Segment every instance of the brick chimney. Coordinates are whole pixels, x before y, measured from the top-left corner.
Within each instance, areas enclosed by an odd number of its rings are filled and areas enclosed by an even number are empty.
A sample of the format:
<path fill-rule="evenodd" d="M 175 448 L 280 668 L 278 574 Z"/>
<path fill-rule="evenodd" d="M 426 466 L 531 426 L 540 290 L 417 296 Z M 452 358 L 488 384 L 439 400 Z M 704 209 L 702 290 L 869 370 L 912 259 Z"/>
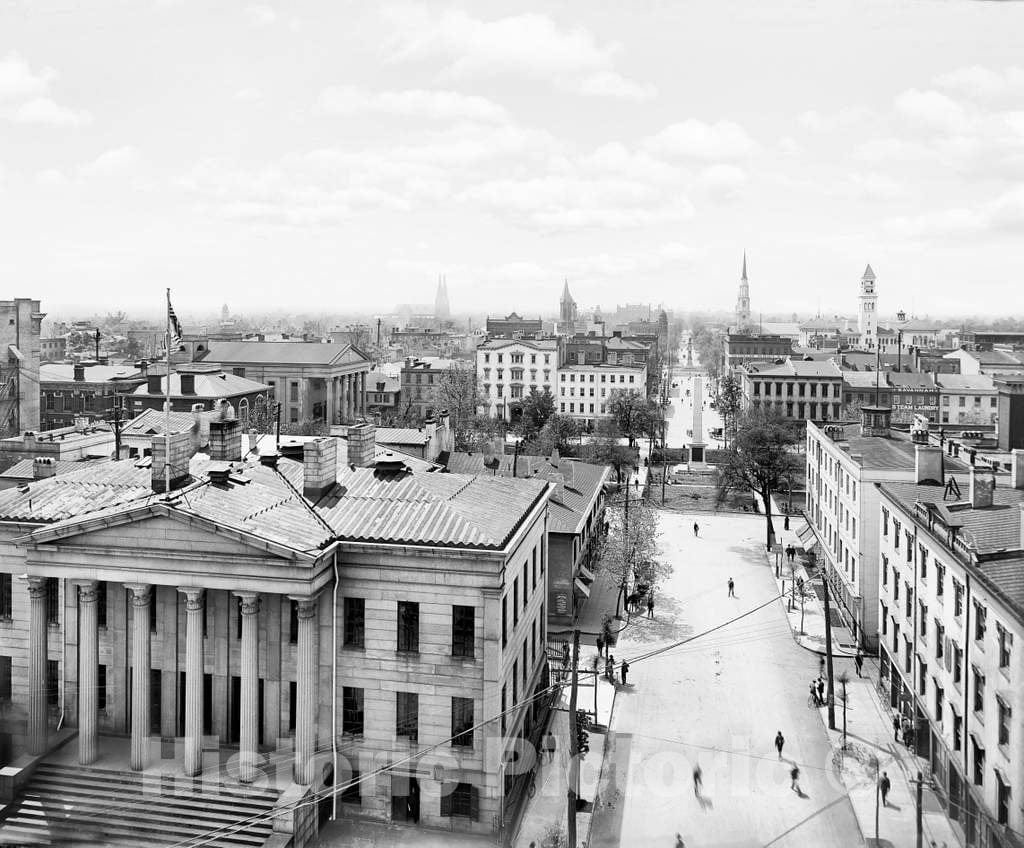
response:
<path fill-rule="evenodd" d="M 995 475 L 993 469 L 975 466 L 970 469 L 969 492 L 969 499 L 974 509 L 979 509 L 991 507 L 993 503 L 993 496 L 995 485 Z"/>
<path fill-rule="evenodd" d="M 242 429 L 241 422 L 236 419 L 228 419 L 226 420 L 211 420 L 209 426 L 209 454 L 212 461 L 235 462 L 242 460 Z"/>
<path fill-rule="evenodd" d="M 49 457 L 35 457 L 33 461 L 33 478 L 36 480 L 46 479 L 56 475 L 56 459 Z"/>
<path fill-rule="evenodd" d="M 348 463 L 358 467 L 373 467 L 375 455 L 375 425 L 371 423 L 360 423 L 349 427 L 347 436 L 348 444 Z"/>
<path fill-rule="evenodd" d="M 161 435 L 154 437 L 152 441 L 152 487 L 154 492 L 161 493 L 165 492 L 165 465 L 170 464 L 170 486 L 171 490 L 179 488 L 189 480 L 189 462 L 193 454 L 193 436 L 191 427 L 186 430 L 171 434 L 169 440 L 170 446 L 169 463 L 166 458 L 165 447 L 165 437 Z"/>
<path fill-rule="evenodd" d="M 337 479 L 337 442 L 335 438 L 323 437 L 303 444 L 303 496 L 314 503 L 333 487 Z"/>
<path fill-rule="evenodd" d="M 73 366 L 74 370 L 73 378 L 75 382 L 85 382 L 85 366 L 81 364 L 76 364 Z"/>
<path fill-rule="evenodd" d="M 942 459 L 941 447 L 923 444 L 915 444 L 915 480 L 917 484 L 928 484 L 941 485 L 943 481 L 941 465 Z"/>
<path fill-rule="evenodd" d="M 1011 484 L 1014 489 L 1024 489 L 1024 449 L 1016 448 L 1011 451 Z"/>

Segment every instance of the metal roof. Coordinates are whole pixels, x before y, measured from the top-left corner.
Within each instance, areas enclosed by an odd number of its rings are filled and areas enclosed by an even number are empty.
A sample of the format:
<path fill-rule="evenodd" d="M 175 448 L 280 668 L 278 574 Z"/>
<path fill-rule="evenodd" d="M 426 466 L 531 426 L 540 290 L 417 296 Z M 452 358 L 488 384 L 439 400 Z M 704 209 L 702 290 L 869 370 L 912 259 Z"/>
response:
<path fill-rule="evenodd" d="M 245 363 L 315 365 L 329 365 L 339 363 L 348 351 L 356 353 L 361 359 L 365 358 L 349 344 L 333 344 L 313 342 L 268 342 L 250 341 L 232 342 L 210 341 L 207 360 L 216 362 L 241 364 Z"/>
<path fill-rule="evenodd" d="M 170 395 L 174 398 L 218 399 L 269 391 L 269 385 L 222 371 L 211 373 L 189 372 L 194 378 L 194 391 L 186 394 L 181 391 L 181 374 L 174 371 L 171 375 Z M 151 393 L 147 384 L 140 385 L 134 392 L 133 396 L 162 396 L 166 393 L 165 376 L 161 376 L 161 392 Z"/>

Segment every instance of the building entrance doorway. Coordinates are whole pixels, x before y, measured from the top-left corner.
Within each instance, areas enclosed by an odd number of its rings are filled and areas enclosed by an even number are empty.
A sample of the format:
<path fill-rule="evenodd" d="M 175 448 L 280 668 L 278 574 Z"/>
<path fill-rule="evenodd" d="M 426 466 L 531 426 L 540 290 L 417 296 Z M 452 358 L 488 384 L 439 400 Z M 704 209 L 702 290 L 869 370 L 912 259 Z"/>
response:
<path fill-rule="evenodd" d="M 392 821 L 417 823 L 419 819 L 420 789 L 416 776 L 392 775 Z"/>

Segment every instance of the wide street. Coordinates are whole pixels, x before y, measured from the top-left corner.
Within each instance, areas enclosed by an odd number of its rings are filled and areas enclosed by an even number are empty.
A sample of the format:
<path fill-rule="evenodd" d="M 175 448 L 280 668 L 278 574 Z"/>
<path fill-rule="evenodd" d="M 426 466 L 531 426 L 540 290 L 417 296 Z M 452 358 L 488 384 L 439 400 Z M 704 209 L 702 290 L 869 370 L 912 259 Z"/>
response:
<path fill-rule="evenodd" d="M 864 844 L 845 791 L 833 776 L 832 754 L 817 711 L 807 705 L 807 683 L 818 674 L 818 657 L 795 644 L 760 547 L 764 519 L 737 515 L 700 515 L 700 538 L 693 538 L 693 515 L 662 514 L 660 545 L 675 571 L 656 597 L 655 620 L 638 619 L 624 632 L 614 652 L 617 660 L 630 659 L 629 686 L 619 688 L 613 715 L 602 792 L 602 803 L 595 816 L 590 846 L 674 846 L 677 831 L 689 846 L 856 846 Z M 641 655 L 685 638 L 693 641 L 644 660 Z M 790 788 L 790 770 L 794 763 L 800 768 L 800 795 Z M 786 739 L 781 762 L 772 743 L 779 729 Z M 703 775 L 700 797 L 696 796 L 692 773 L 698 763 Z M 734 578 L 736 598 L 727 597 L 727 579 Z"/>

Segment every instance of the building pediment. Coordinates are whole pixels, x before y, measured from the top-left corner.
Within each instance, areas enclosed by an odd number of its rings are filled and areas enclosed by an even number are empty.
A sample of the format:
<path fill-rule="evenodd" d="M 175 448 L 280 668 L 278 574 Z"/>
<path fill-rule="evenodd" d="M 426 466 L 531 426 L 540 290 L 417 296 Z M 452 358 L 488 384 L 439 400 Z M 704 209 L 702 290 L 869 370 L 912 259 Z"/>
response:
<path fill-rule="evenodd" d="M 105 511 L 40 528 L 14 541 L 25 549 L 27 571 L 33 575 L 161 584 L 200 585 L 210 588 L 263 588 L 268 591 L 304 593 L 321 570 L 317 565 L 322 551 L 298 551 L 212 520 L 175 510 L 173 505 L 157 502 L 113 511 Z"/>

